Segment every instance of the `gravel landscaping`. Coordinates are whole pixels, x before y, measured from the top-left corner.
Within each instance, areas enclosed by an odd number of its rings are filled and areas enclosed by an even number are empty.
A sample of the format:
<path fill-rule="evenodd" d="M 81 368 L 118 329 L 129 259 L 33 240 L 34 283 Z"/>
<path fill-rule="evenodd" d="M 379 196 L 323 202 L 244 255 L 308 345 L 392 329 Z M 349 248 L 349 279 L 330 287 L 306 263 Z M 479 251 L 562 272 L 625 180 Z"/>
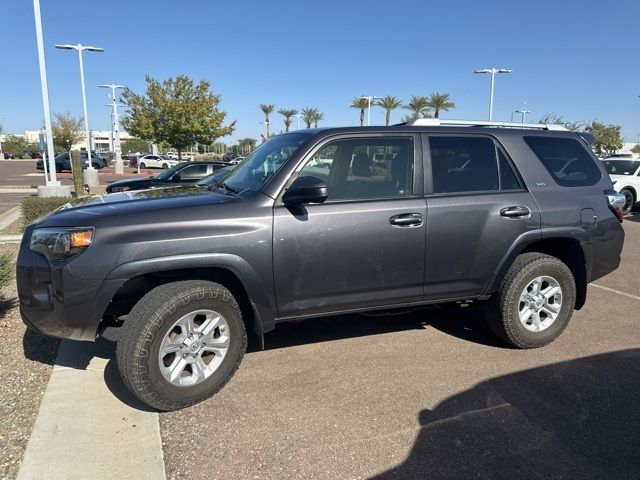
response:
<path fill-rule="evenodd" d="M 0 478 L 15 478 L 34 422 L 37 415 L 41 399 L 47 384 L 58 349 L 59 341 L 31 332 L 25 333 L 25 327 L 20 318 L 17 303 L 17 293 L 14 281 L 0 291 L 0 348 L 3 360 L 3 367 L 0 371 L 0 442 Z M 8 254 L 17 257 L 18 244 L 0 245 L 0 254 Z"/>

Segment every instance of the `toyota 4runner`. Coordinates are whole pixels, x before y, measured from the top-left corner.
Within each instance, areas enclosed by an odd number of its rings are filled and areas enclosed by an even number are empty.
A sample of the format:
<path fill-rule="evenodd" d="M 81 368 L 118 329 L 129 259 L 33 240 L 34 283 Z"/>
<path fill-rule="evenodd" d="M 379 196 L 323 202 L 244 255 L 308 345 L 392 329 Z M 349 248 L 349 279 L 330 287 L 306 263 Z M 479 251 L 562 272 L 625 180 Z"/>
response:
<path fill-rule="evenodd" d="M 390 127 L 306 129 L 272 137 L 208 189 L 184 187 L 117 193 L 75 201 L 26 227 L 16 266 L 21 315 L 27 325 L 47 335 L 90 341 L 118 326 L 117 361 L 124 383 L 140 400 L 160 410 L 173 410 L 195 404 L 217 392 L 236 371 L 252 336 L 261 346 L 264 335 L 279 323 L 294 319 L 449 302 L 484 301 L 488 324 L 500 338 L 518 348 L 540 347 L 554 341 L 566 327 L 574 310 L 584 306 L 588 283 L 618 268 L 624 235 L 621 225 L 624 197 L 614 191 L 606 171 L 580 135 L 555 125 L 503 124 L 425 119 Z"/>

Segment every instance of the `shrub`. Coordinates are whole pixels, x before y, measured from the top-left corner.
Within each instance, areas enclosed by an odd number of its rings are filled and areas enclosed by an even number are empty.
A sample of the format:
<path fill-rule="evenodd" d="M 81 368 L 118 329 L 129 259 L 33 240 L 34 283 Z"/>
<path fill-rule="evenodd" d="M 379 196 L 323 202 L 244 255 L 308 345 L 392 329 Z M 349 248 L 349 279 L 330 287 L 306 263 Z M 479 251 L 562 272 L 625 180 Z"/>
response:
<path fill-rule="evenodd" d="M 11 256 L 3 253 L 0 257 L 0 288 L 2 288 L 9 284 L 12 278 L 13 278 L 14 264 Z"/>
<path fill-rule="evenodd" d="M 24 227 L 39 218 L 50 213 L 59 207 L 71 201 L 71 197 L 37 197 L 33 196 L 24 198 L 21 203 L 22 221 Z"/>

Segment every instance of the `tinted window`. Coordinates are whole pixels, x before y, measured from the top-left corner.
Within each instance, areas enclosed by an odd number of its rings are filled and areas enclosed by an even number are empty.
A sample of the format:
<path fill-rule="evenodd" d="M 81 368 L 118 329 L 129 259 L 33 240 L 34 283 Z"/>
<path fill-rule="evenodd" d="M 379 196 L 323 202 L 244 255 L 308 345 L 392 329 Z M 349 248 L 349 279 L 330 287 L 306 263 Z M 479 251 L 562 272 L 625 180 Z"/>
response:
<path fill-rule="evenodd" d="M 601 173 L 591 156 L 582 143 L 576 139 L 535 136 L 527 136 L 523 138 L 547 170 L 559 185 L 568 187 L 593 185 L 601 179 Z"/>
<path fill-rule="evenodd" d="M 626 160 L 614 160 L 610 161 L 604 160 L 603 163 L 608 173 L 614 175 L 634 175 L 635 171 L 640 167 L 640 161 Z"/>
<path fill-rule="evenodd" d="M 389 198 L 412 195 L 413 163 L 413 144 L 411 138 L 396 138 L 382 137 L 378 138 L 347 139 L 330 142 L 315 153 L 299 174 L 299 176 L 314 176 L 328 183 L 328 200 Z"/>
<path fill-rule="evenodd" d="M 180 177 L 184 179 L 199 179 L 204 177 L 207 173 L 207 164 L 195 164 L 187 167 L 179 171 Z"/>
<path fill-rule="evenodd" d="M 429 137 L 433 179 L 433 193 L 450 193 L 488 191 L 495 191 L 499 189 L 499 179 L 495 145 L 492 139 L 477 137 Z"/>
<path fill-rule="evenodd" d="M 522 188 L 522 187 L 510 164 L 505 156 L 502 151 L 498 150 L 499 161 L 500 177 L 500 190 L 517 190 Z"/>

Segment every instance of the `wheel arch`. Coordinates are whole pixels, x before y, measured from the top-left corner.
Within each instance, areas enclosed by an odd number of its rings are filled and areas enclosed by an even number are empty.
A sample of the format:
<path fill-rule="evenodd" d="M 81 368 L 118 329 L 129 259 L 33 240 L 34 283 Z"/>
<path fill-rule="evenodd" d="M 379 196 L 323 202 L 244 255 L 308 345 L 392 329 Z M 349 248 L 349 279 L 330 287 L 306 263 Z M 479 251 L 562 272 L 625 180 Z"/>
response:
<path fill-rule="evenodd" d="M 589 270 L 589 258 L 580 237 L 579 231 L 573 229 L 569 232 L 554 232 L 548 236 L 538 234 L 538 236 L 526 235 L 520 238 L 508 253 L 489 284 L 486 293 L 490 294 L 498 290 L 507 272 L 517 257 L 522 253 L 535 252 L 552 256 L 559 259 L 568 266 L 572 273 L 576 284 L 576 298 L 575 309 L 579 310 L 585 305 Z"/>

